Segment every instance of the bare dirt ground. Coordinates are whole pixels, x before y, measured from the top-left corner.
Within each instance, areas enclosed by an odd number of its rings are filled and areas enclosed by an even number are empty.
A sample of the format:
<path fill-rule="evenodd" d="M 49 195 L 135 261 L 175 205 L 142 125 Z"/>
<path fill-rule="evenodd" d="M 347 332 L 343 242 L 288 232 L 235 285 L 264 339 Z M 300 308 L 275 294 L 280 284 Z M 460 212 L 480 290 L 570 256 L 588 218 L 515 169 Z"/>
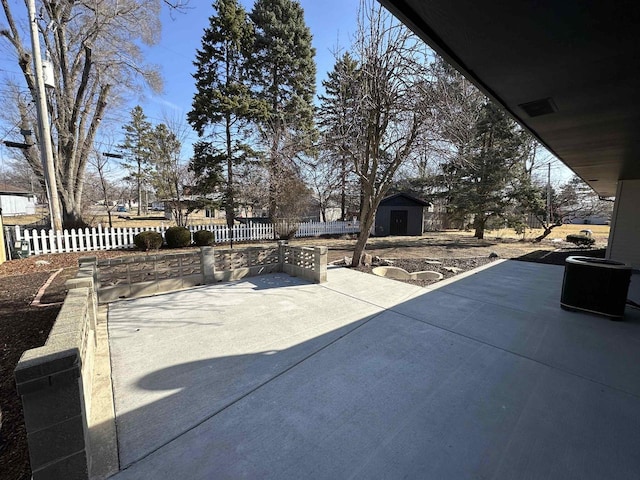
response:
<path fill-rule="evenodd" d="M 126 255 L 140 255 L 139 251 L 100 251 L 36 256 L 6 262 L 0 265 L 0 406 L 0 480 L 21 480 L 30 478 L 29 460 L 20 399 L 15 389 L 13 371 L 23 351 L 44 344 L 66 293 L 63 281 L 75 275 L 79 258 L 84 256 L 111 257 Z M 428 233 L 421 237 L 397 237 L 371 238 L 366 253 L 390 260 L 409 271 L 432 270 L 440 271 L 446 278 L 455 274 L 443 268 L 453 266 L 465 271 L 492 261 L 489 257 L 493 252 L 499 258 L 515 258 L 522 257 L 534 261 L 556 260 L 579 250 L 561 240 L 567 235 L 587 228 L 592 230 L 598 248 L 606 246 L 609 226 L 566 225 L 558 228 L 542 243 L 530 243 L 539 232 L 530 230 L 524 239 L 507 230 L 488 231 L 484 240 L 474 239 L 471 232 L 452 231 Z M 329 262 L 338 262 L 352 255 L 355 238 L 337 238 L 295 239 L 291 244 L 310 246 L 327 246 L 329 250 Z M 52 273 L 62 269 L 44 295 L 43 302 L 49 306 L 34 307 L 31 303 L 40 288 Z M 442 265 L 427 264 L 424 260 L 438 260 Z M 416 282 L 421 286 L 427 282 Z M 550 253 L 559 249 L 563 251 Z"/>
<path fill-rule="evenodd" d="M 575 246 L 564 241 L 567 235 L 586 229 L 592 230 L 592 235 L 596 242 L 594 248 L 602 248 L 606 246 L 609 232 L 609 226 L 564 225 L 554 229 L 549 237 L 538 243 L 532 243 L 532 239 L 541 234 L 542 230 L 528 230 L 526 236 L 519 236 L 509 229 L 487 231 L 483 240 L 474 239 L 472 232 L 453 230 L 441 232 L 429 232 L 420 237 L 384 237 L 372 238 L 368 241 L 366 252 L 372 255 L 389 259 L 412 258 L 418 259 L 471 258 L 488 257 L 492 252 L 497 254 L 499 258 L 516 258 L 537 250 L 548 251 L 559 249 L 571 249 Z M 318 238 L 316 239 L 296 239 L 291 243 L 303 245 L 326 245 L 329 249 L 329 262 L 339 261 L 346 256 L 350 257 L 353 251 L 354 239 Z"/>

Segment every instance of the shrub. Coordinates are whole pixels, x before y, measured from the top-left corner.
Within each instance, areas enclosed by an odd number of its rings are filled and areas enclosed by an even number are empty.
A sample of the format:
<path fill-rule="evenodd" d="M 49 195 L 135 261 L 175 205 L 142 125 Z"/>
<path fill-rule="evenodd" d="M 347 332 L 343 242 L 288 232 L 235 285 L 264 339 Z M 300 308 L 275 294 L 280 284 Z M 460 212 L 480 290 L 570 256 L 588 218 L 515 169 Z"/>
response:
<path fill-rule="evenodd" d="M 185 227 L 176 226 L 170 227 L 165 231 L 165 238 L 168 248 L 179 248 L 186 247 L 191 245 L 191 236 L 190 231 Z"/>
<path fill-rule="evenodd" d="M 215 242 L 215 237 L 213 233 L 207 230 L 198 230 L 193 235 L 194 243 L 198 246 L 212 246 Z"/>
<path fill-rule="evenodd" d="M 574 244 L 578 246 L 591 246 L 595 243 L 595 239 L 589 236 L 582 234 L 570 234 L 566 236 L 566 241 Z"/>
<path fill-rule="evenodd" d="M 285 240 L 293 239 L 299 227 L 299 220 L 295 219 L 275 219 L 273 223 L 276 235 L 278 239 Z"/>
<path fill-rule="evenodd" d="M 157 232 L 153 231 L 144 231 L 134 236 L 134 244 L 141 250 L 145 251 L 154 250 L 158 250 L 162 246 L 163 242 L 163 238 L 161 234 Z"/>

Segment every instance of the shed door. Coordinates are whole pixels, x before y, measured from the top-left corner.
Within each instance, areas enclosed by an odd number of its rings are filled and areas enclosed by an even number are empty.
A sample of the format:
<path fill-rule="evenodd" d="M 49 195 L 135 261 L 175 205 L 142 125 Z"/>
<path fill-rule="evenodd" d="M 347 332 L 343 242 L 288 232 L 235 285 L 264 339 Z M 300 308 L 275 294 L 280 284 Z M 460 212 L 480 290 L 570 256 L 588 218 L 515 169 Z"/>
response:
<path fill-rule="evenodd" d="M 390 213 L 390 235 L 407 235 L 408 217 L 408 210 L 392 210 Z"/>

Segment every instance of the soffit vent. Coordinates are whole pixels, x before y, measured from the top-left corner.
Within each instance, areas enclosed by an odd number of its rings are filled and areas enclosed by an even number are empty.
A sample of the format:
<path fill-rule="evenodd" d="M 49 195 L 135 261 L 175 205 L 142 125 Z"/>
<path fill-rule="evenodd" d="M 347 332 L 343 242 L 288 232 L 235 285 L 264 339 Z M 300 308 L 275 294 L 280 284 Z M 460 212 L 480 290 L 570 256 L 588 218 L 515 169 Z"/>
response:
<path fill-rule="evenodd" d="M 553 113 L 557 111 L 557 107 L 551 98 L 547 98 L 538 100 L 521 104 L 518 106 L 521 108 L 527 113 L 529 117 L 536 117 Z"/>

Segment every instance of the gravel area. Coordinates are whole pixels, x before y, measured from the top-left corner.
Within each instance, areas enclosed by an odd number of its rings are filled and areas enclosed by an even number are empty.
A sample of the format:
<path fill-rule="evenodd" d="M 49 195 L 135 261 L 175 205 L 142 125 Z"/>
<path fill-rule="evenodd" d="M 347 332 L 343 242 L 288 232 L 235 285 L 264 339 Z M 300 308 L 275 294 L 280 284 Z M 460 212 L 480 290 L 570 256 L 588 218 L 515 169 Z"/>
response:
<path fill-rule="evenodd" d="M 444 280 L 453 277 L 461 273 L 492 262 L 498 258 L 480 257 L 474 257 L 472 258 L 454 258 L 404 259 L 382 259 L 389 261 L 388 264 L 405 270 L 410 273 L 421 271 L 434 271 L 442 274 Z M 396 280 L 423 287 L 438 282 L 434 280 Z M 376 265 L 370 267 L 357 267 L 359 271 L 373 274 L 372 270 Z M 434 262 L 440 262 L 439 264 Z"/>

